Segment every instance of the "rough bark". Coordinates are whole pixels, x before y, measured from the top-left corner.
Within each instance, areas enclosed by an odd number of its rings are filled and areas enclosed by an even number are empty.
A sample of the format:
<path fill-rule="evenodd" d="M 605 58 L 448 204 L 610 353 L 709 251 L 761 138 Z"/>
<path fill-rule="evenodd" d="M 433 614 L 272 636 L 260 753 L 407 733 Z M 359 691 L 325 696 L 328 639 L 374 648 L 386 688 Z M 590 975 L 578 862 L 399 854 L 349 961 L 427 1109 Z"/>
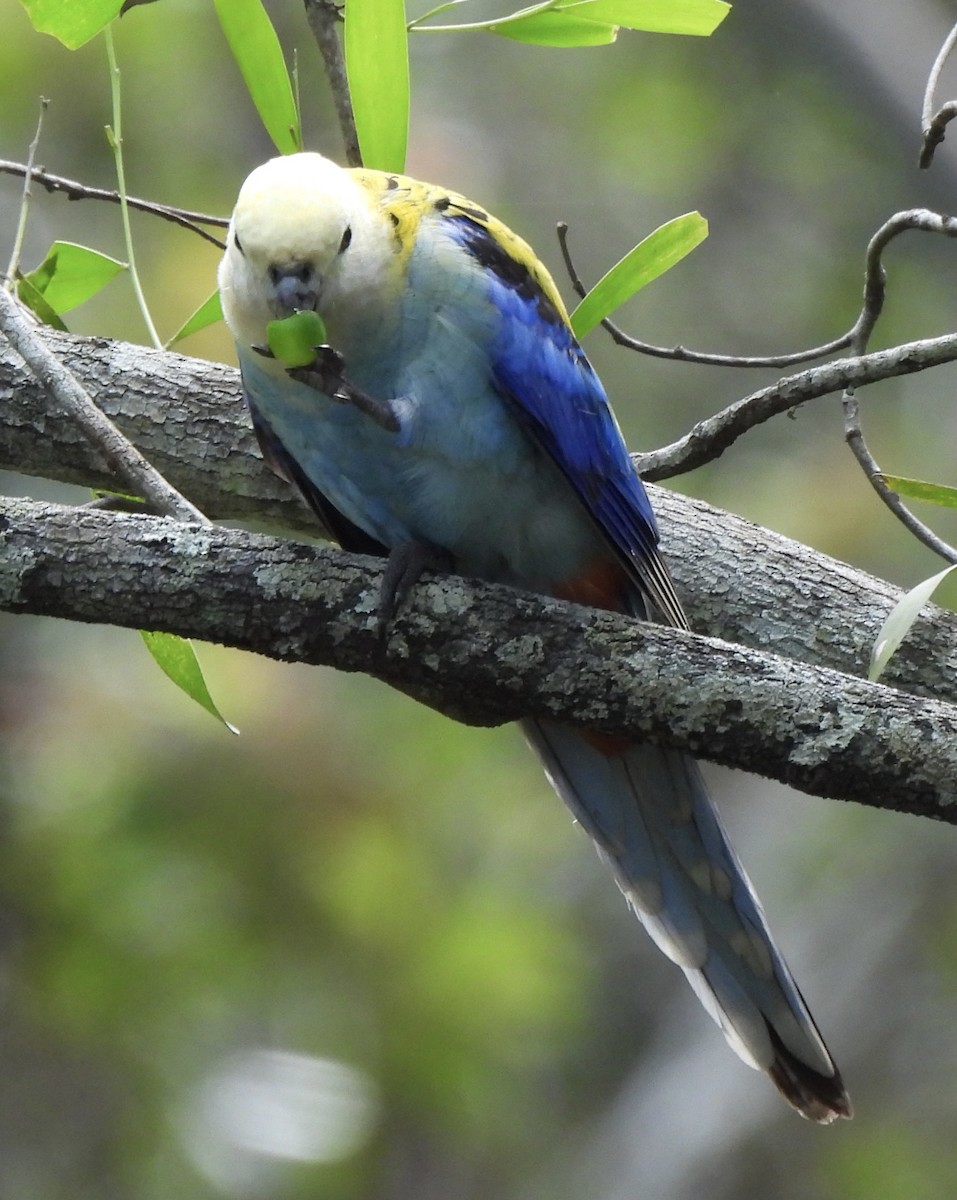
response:
<path fill-rule="evenodd" d="M 769 775 L 811 792 L 953 819 L 957 686 L 957 617 L 929 606 L 887 673 L 888 682 L 914 696 L 847 677 L 862 674 L 877 630 L 900 593 L 888 584 L 707 505 L 655 488 L 665 549 L 695 627 L 725 642 L 676 633 L 502 589 L 453 580 L 434 581 L 418 591 L 384 641 L 373 620 L 377 565 L 330 549 L 235 531 L 13 501 L 4 506 L 0 606 L 11 610 L 169 630 L 269 654 L 368 672 L 463 720 L 488 723 L 537 712 L 613 733 L 627 732 L 686 747 L 705 758 Z M 110 416 L 177 488 L 211 516 L 295 529 L 315 528 L 300 502 L 261 464 L 241 401 L 236 372 L 221 366 L 128 345 L 50 333 L 45 336 Z M 87 485 L 109 486 L 112 480 L 96 453 L 52 406 L 15 355 L 0 346 L 0 467 Z"/>

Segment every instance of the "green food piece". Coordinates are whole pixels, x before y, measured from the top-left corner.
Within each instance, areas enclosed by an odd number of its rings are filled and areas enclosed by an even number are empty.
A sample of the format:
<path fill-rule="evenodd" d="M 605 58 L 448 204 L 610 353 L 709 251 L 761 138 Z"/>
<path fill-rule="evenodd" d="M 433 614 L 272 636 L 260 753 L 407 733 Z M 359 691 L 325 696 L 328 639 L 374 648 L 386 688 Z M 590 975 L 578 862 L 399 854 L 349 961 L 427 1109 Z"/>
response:
<path fill-rule="evenodd" d="M 315 348 L 326 343 L 327 336 L 323 321 L 313 310 L 301 310 L 286 318 L 270 322 L 267 326 L 267 344 L 274 357 L 287 367 L 303 367 L 312 364 L 316 357 Z"/>

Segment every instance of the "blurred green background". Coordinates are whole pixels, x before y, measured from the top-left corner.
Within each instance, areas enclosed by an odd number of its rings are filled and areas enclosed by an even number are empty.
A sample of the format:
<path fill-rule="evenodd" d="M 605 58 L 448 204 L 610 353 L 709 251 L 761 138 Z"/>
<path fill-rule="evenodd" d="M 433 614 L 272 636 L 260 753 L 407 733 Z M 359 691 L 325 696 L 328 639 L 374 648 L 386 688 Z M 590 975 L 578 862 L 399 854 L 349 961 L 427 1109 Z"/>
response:
<path fill-rule="evenodd" d="M 203 647 L 209 685 L 242 736 L 235 740 L 163 679 L 132 632 L 4 616 L 0 637 L 0 1198 L 328 1198 L 332 1200 L 626 1200 L 774 1196 L 783 1200 L 952 1197 L 957 1179 L 957 887 L 953 828 L 799 796 L 758 780 L 712 771 L 716 794 L 783 947 L 848 1081 L 859 1115 L 826 1131 L 802 1122 L 728 1050 L 679 975 L 650 945 L 513 730 L 465 730 L 368 681 Z M 957 179 L 957 148 L 946 142 L 931 173 L 917 171 L 920 101 L 927 72 L 954 12 L 934 0 L 741 0 L 711 40 L 624 34 L 615 47 L 576 51 L 529 48 L 482 35 L 414 38 L 410 173 L 451 185 L 488 205 L 534 243 L 565 289 L 553 227 L 566 219 L 578 268 L 592 282 L 645 232 L 695 207 L 711 220 L 710 240 L 619 315 L 644 339 L 744 354 L 794 350 L 840 333 L 857 313 L 866 240 L 892 211 L 920 204 L 949 210 Z M 119 23 L 128 180 L 133 194 L 226 214 L 247 170 L 272 153 L 206 0 L 161 0 Z M 877 503 L 843 445 L 837 398 L 807 404 L 675 485 L 905 585 L 938 568 Z M 0 157 L 25 160 L 42 94 L 51 99 L 38 158 L 49 170 L 112 187 L 106 55 L 99 40 L 72 54 L 32 30 L 17 0 L 0 0 Z M 587 344 L 634 448 L 650 448 L 777 375 L 639 360 L 596 333 Z M 944 369 L 868 390 L 865 425 L 883 467 L 954 484 L 954 370 Z M 954 246 L 912 234 L 889 252 L 890 300 L 874 345 L 950 331 L 957 320 Z M 154 315 L 167 336 L 212 289 L 218 253 L 187 233 L 136 217 L 137 254 Z M 23 261 L 33 267 L 56 236 L 124 257 L 117 209 L 37 194 Z M 336 156 L 339 142 L 318 58 L 297 0 L 269 5 L 288 54 L 297 48 L 308 146 Z M 127 283 L 121 278 L 69 320 L 72 331 L 145 340 Z M 8 256 L 19 203 L 19 182 L 0 176 L 0 261 Z M 76 491 L 8 475 L 6 489 L 45 498 L 83 499 Z M 185 344 L 188 353 L 233 361 L 222 327 Z"/>

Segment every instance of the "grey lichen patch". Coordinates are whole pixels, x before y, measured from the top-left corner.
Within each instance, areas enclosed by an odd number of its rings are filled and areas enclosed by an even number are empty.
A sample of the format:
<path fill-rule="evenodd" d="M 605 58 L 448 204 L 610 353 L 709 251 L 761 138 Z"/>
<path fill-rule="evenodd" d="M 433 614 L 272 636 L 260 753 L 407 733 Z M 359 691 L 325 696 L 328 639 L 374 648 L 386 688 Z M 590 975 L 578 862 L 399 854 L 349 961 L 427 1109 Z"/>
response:
<path fill-rule="evenodd" d="M 867 715 L 863 712 L 849 712 L 829 711 L 822 713 L 817 727 L 807 736 L 797 740 L 789 756 L 790 761 L 796 765 L 814 767 L 824 764 L 835 755 L 845 752 L 867 727 Z"/>
<path fill-rule="evenodd" d="M 353 607 L 353 612 L 358 614 L 375 615 L 377 616 L 379 608 L 379 593 L 377 589 L 371 588 L 362 591 L 357 598 Z"/>
<path fill-rule="evenodd" d="M 272 600 L 284 597 L 289 594 L 288 572 L 284 569 L 284 565 L 270 562 L 259 564 L 253 571 L 253 580 L 264 598 Z"/>
<path fill-rule="evenodd" d="M 467 594 L 461 583 L 442 580 L 430 582 L 424 585 L 425 596 L 431 611 L 435 616 L 439 617 L 460 615 L 467 612 L 474 604 L 474 599 Z"/>
<path fill-rule="evenodd" d="M 25 581 L 38 565 L 39 557 L 33 549 L 28 546 L 11 544 L 10 540 L 0 539 L 3 548 L 2 565 L 0 565 L 0 606 L 13 609 L 17 607 L 22 596 Z"/>
<path fill-rule="evenodd" d="M 207 558 L 213 548 L 215 537 L 214 532 L 206 526 L 169 521 L 156 528 L 147 526 L 139 532 L 139 538 L 144 545 L 163 543 L 178 555 L 188 558 Z"/>
<path fill-rule="evenodd" d="M 495 651 L 496 657 L 501 666 L 523 673 L 534 667 L 541 665 L 544 659 L 543 639 L 537 635 L 529 634 L 512 637 L 498 645 Z"/>

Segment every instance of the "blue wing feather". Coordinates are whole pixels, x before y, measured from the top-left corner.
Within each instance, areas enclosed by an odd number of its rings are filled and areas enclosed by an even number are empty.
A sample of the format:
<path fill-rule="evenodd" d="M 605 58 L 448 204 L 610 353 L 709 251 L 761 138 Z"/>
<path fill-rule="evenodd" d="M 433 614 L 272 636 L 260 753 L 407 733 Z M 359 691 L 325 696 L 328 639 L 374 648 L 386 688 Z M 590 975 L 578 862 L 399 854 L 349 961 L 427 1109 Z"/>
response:
<path fill-rule="evenodd" d="M 658 528 L 647 493 L 631 461 L 601 383 L 568 324 L 530 273 L 482 225 L 462 216 L 448 216 L 448 231 L 485 269 L 490 300 L 500 315 L 499 332 L 491 348 L 494 384 L 514 410 L 521 423 L 558 466 L 630 574 L 670 620 L 683 627 L 686 622 L 657 549 Z"/>

